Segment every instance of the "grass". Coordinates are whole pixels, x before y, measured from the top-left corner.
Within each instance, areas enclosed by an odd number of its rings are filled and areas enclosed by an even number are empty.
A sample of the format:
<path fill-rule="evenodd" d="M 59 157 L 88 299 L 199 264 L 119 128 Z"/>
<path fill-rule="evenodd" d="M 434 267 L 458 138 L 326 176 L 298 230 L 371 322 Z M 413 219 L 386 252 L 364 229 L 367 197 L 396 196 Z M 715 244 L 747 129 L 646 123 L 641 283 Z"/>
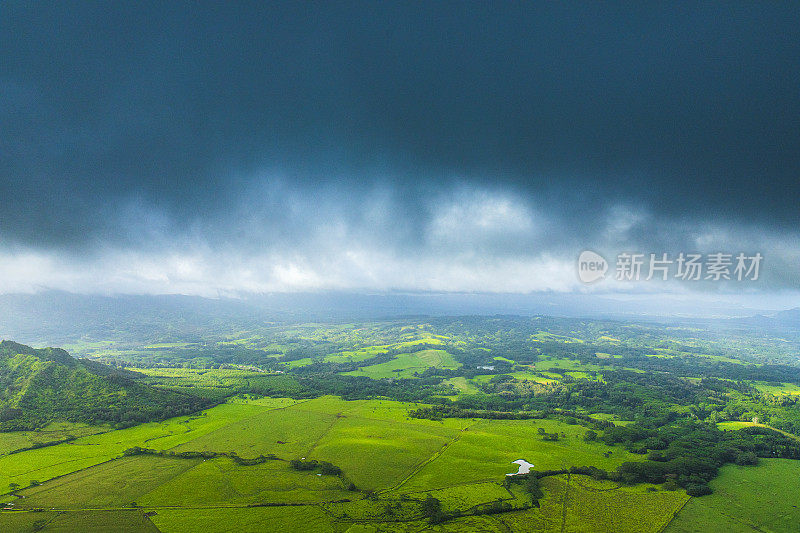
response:
<path fill-rule="evenodd" d="M 283 409 L 263 410 L 250 417 L 235 421 L 176 447 L 176 451 L 204 451 L 235 452 L 243 457 L 253 457 L 272 453 L 284 459 L 294 459 L 305 455 L 316 440 L 318 440 L 336 419 L 336 413 L 323 413 L 304 410 L 301 404 Z"/>
<path fill-rule="evenodd" d="M 430 457 L 459 434 L 457 429 L 432 425 L 404 424 L 391 421 L 349 416 L 337 420 L 328 432 L 319 442 L 308 457 L 330 461 L 343 469 L 345 473 L 360 489 L 373 490 L 387 488 L 411 474 L 416 466 Z"/>
<path fill-rule="evenodd" d="M 434 421 L 423 419 L 409 418 L 408 412 L 421 406 L 420 404 L 381 399 L 346 401 L 334 396 L 324 396 L 311 400 L 305 401 L 295 409 L 324 413 L 334 413 L 348 417 L 356 417 L 396 422 L 415 426 L 444 427 L 461 429 L 472 422 L 459 419 L 448 419 L 441 421 Z"/>
<path fill-rule="evenodd" d="M 0 531 L 5 531 L 17 533 L 49 532 L 122 533 L 158 533 L 159 531 L 141 510 L 117 510 L 115 511 L 35 512 L 24 512 L 4 513 L 0 514 Z"/>
<path fill-rule="evenodd" d="M 203 461 L 155 488 L 136 501 L 143 506 L 181 506 L 244 505 L 264 503 L 316 503 L 353 497 L 353 493 L 345 491 L 341 479 L 335 476 L 318 476 L 313 472 L 300 472 L 293 470 L 285 461 L 272 461 L 250 466 L 239 466 L 227 457 Z"/>
<path fill-rule="evenodd" d="M 345 373 L 346 375 L 365 376 L 375 379 L 397 377 L 410 378 L 430 367 L 441 368 L 457 368 L 461 365 L 456 362 L 452 355 L 443 350 L 430 349 L 412 353 L 399 355 L 390 361 L 360 368 L 355 371 Z"/>
<path fill-rule="evenodd" d="M 262 533 L 266 531 L 284 532 L 299 531 L 306 533 L 344 533 L 350 524 L 336 524 L 333 519 L 317 506 L 292 506 L 284 507 L 231 508 L 211 509 L 168 509 L 160 510 L 151 519 L 162 533 L 192 533 L 200 531 L 204 533 Z"/>
<path fill-rule="evenodd" d="M 124 450 L 136 446 L 146 447 L 163 450 L 182 444 L 240 419 L 255 415 L 265 409 L 257 406 L 238 404 L 223 404 L 195 416 L 174 418 L 160 423 L 149 423 L 129 428 L 80 438 L 72 442 L 0 457 L 0 494 L 8 491 L 9 483 L 16 483 L 26 488 L 32 480 L 44 481 L 104 462 L 121 455 Z"/>
<path fill-rule="evenodd" d="M 442 504 L 442 509 L 446 512 L 463 511 L 498 500 L 508 500 L 513 498 L 512 494 L 498 482 L 482 482 L 477 483 L 458 485 L 436 490 L 407 494 L 410 498 L 423 500 L 429 495 L 440 500 Z"/>
<path fill-rule="evenodd" d="M 557 382 L 559 380 L 540 376 L 530 371 L 519 371 L 509 374 L 517 379 L 524 380 L 532 381 L 544 384 Z"/>
<path fill-rule="evenodd" d="M 660 532 L 689 497 L 682 491 L 664 491 L 650 485 L 623 486 L 607 481 L 596 481 L 587 476 L 563 475 L 545 478 L 541 481 L 546 496 L 540 502 L 541 508 L 529 514 L 539 514 L 541 523 L 546 531 L 572 531 L 586 533 L 603 533 L 611 531 L 619 533 L 635 533 Z M 652 492 L 648 488 L 657 489 Z"/>
<path fill-rule="evenodd" d="M 558 358 L 544 357 L 531 366 L 535 368 L 536 371 L 545 371 L 553 369 L 558 369 L 572 371 L 588 371 L 592 370 L 597 371 L 603 370 L 600 366 L 592 364 L 585 364 L 577 360 L 562 358 Z"/>
<path fill-rule="evenodd" d="M 316 359 L 316 360 L 309 357 L 291 361 L 287 364 L 291 368 L 295 368 L 309 365 L 315 362 L 336 363 L 359 362 L 369 359 L 379 354 L 386 353 L 386 347 L 382 346 L 373 346 L 354 350 L 344 351 L 337 354 L 329 355 Z"/>
<path fill-rule="evenodd" d="M 669 533 L 708 532 L 724 531 L 731 533 L 763 531 L 776 532 L 797 532 L 800 521 L 800 461 L 781 459 L 762 459 L 758 467 L 746 467 L 729 465 L 722 468 L 719 476 L 710 482 L 715 493 L 699 498 L 693 498 L 678 514 L 665 531 Z"/>
<path fill-rule="evenodd" d="M 11 452 L 37 445 L 48 443 L 57 442 L 68 438 L 85 436 L 105 432 L 113 429 L 109 426 L 92 426 L 85 424 L 62 422 L 54 422 L 39 430 L 31 431 L 0 432 L 0 455 L 4 455 Z"/>
<path fill-rule="evenodd" d="M 377 499 L 362 499 L 357 501 L 343 502 L 332 502 L 323 506 L 324 511 L 338 520 L 371 521 L 380 525 L 382 531 L 385 523 L 395 520 L 403 521 L 418 520 L 422 517 L 422 513 L 419 502 L 415 500 Z"/>
<path fill-rule="evenodd" d="M 765 382 L 751 382 L 752 385 L 762 393 L 776 395 L 800 395 L 800 386 L 792 383 L 782 383 L 778 386 L 773 384 L 769 384 Z"/>
<path fill-rule="evenodd" d="M 73 509 L 125 507 L 137 501 L 139 497 L 197 465 L 198 460 L 177 459 L 152 456 L 134 456 L 114 460 L 49 481 L 41 485 L 23 490 L 18 493 L 22 498 L 15 502 L 15 507 L 20 508 L 54 507 L 58 509 Z"/>
<path fill-rule="evenodd" d="M 86 527 L 71 526 L 75 530 L 100 530 L 111 515 L 87 513 L 92 509 L 116 510 L 134 504 L 157 513 L 151 520 L 161 531 L 261 531 L 265 530 L 306 531 L 367 532 L 373 524 L 381 531 L 418 531 L 430 526 L 419 518 L 419 501 L 431 494 L 440 500 L 446 511 L 464 511 L 501 499 L 518 508 L 529 500 L 519 487 L 503 488 L 505 474 L 516 471 L 515 459 L 526 459 L 540 470 L 590 465 L 612 470 L 625 461 L 644 459 L 620 448 L 582 440 L 586 428 L 553 420 L 490 420 L 448 419 L 441 421 L 409 418 L 408 412 L 418 404 L 379 399 L 351 401 L 329 396 L 304 401 L 243 396 L 193 416 L 82 437 L 71 443 L 0 457 L 0 483 L 15 480 L 26 487 L 33 478 L 45 483 L 20 491 L 26 498 L 15 501 L 16 507 L 72 510 L 62 515 L 43 513 L 55 529 L 60 520 L 84 520 Z M 541 510 L 516 511 L 500 515 L 459 518 L 430 531 L 528 531 L 532 530 L 599 531 L 603 519 L 623 531 L 656 530 L 637 521 L 645 513 L 662 526 L 686 497 L 683 492 L 647 491 L 645 487 L 594 486 L 590 479 L 572 475 L 567 493 L 567 478 L 546 478 Z M 365 500 L 363 493 L 347 491 L 341 478 L 292 470 L 284 459 L 243 467 L 226 457 L 204 460 L 141 456 L 119 458 L 123 450 L 134 446 L 177 451 L 237 452 L 243 458 L 272 453 L 283 459 L 306 458 L 334 462 L 361 491 L 377 491 L 378 498 Z M 153 525 L 134 511 L 126 517 L 140 521 L 127 523 L 133 532 Z M 544 441 L 538 429 L 560 436 L 558 441 Z M 0 515 L 0 520 L 26 520 L 27 514 Z M 388 510 L 399 522 L 375 522 Z M 462 386 L 475 385 L 464 379 Z"/>
<path fill-rule="evenodd" d="M 296 381 L 290 376 L 242 369 L 199 369 L 177 368 L 163 368 L 141 369 L 133 369 L 148 376 L 143 380 L 151 385 L 167 389 L 185 392 L 210 398 L 222 400 L 245 388 L 258 390 L 259 387 L 280 387 L 292 389 L 297 387 Z"/>
<path fill-rule="evenodd" d="M 738 430 L 743 428 L 756 426 L 757 424 L 747 421 L 726 421 L 717 423 L 717 427 L 722 430 Z"/>
<path fill-rule="evenodd" d="M 480 389 L 475 385 L 473 381 L 468 379 L 464 377 L 455 377 L 444 381 L 444 384 L 451 384 L 457 390 L 459 395 L 468 394 L 475 394 L 480 392 Z"/>
<path fill-rule="evenodd" d="M 544 496 L 540 501 L 540 507 L 489 516 L 467 517 L 454 520 L 432 531 L 450 532 L 473 531 L 505 533 L 526 533 L 532 531 L 586 533 L 659 533 L 688 498 L 683 491 L 663 491 L 648 485 L 627 487 L 606 481 L 595 481 L 587 476 L 551 476 L 541 480 Z M 521 493 L 518 500 L 525 498 Z"/>
<path fill-rule="evenodd" d="M 749 421 L 726 421 L 717 423 L 717 427 L 722 430 L 737 430 L 749 427 L 757 427 L 768 428 L 776 432 L 796 440 L 800 440 L 798 436 L 765 424 Z"/>
<path fill-rule="evenodd" d="M 642 456 L 629 453 L 619 447 L 609 447 L 600 442 L 587 443 L 582 439 L 586 429 L 580 426 L 569 425 L 553 420 L 521 421 L 480 421 L 471 426 L 437 458 L 425 465 L 398 490 L 411 491 L 430 490 L 458 484 L 503 479 L 505 474 L 515 472 L 517 467 L 511 463 L 518 459 L 524 459 L 534 464 L 534 469 L 542 470 L 591 465 L 611 470 L 623 462 L 642 460 Z M 548 433 L 564 434 L 558 442 L 544 441 L 537 431 L 540 427 Z M 611 451 L 610 457 L 605 457 L 603 453 Z"/>

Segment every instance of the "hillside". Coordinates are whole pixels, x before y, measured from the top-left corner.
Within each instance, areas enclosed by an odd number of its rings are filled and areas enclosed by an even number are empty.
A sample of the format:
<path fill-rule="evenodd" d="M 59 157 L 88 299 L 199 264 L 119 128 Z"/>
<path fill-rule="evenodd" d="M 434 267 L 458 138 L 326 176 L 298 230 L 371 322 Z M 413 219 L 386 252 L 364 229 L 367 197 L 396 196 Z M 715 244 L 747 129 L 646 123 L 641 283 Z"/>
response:
<path fill-rule="evenodd" d="M 74 359 L 66 351 L 56 348 L 36 349 L 10 341 L 1 341 L 0 346 L 0 430 L 36 429 L 56 420 L 92 423 L 116 423 L 124 426 L 191 413 L 207 406 L 207 402 L 191 395 L 161 390 L 134 380 L 141 376 L 136 373 L 117 369 L 91 361 Z"/>

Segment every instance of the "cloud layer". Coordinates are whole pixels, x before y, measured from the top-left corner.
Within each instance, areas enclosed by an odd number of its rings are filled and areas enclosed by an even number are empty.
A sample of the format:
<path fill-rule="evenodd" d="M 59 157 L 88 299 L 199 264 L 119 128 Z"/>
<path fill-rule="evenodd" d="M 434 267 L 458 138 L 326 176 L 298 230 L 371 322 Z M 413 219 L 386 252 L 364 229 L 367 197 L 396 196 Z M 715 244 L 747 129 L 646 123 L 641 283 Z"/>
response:
<path fill-rule="evenodd" d="M 715 6 L 677 3 L 667 7 L 451 3 L 391 5 L 368 2 L 309 7 L 291 4 L 194 5 L 57 3 L 41 7 L 12 2 L 3 4 L 0 25 L 0 81 L 0 292 L 57 288 L 80 292 L 177 292 L 208 295 L 287 290 L 530 291 L 772 291 L 800 289 L 800 117 L 800 9 L 793 5 Z M 765 257 L 763 277 L 757 284 L 602 284 L 589 289 L 577 280 L 574 261 L 585 248 L 613 257 L 620 252 L 761 252 Z"/>

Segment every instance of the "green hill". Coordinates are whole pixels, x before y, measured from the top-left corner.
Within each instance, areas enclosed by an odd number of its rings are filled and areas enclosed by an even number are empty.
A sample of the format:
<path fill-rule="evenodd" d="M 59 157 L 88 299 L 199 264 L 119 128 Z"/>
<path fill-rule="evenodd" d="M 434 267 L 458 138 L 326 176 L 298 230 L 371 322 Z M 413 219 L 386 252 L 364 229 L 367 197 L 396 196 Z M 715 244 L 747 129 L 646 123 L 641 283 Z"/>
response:
<path fill-rule="evenodd" d="M 35 429 L 55 420 L 92 423 L 112 423 L 124 426 L 192 413 L 209 405 L 207 401 L 190 395 L 159 389 L 136 381 L 141 375 L 134 372 L 116 369 L 93 361 L 73 359 L 66 351 L 56 348 L 36 349 L 10 341 L 1 341 L 0 346 L 0 430 Z"/>

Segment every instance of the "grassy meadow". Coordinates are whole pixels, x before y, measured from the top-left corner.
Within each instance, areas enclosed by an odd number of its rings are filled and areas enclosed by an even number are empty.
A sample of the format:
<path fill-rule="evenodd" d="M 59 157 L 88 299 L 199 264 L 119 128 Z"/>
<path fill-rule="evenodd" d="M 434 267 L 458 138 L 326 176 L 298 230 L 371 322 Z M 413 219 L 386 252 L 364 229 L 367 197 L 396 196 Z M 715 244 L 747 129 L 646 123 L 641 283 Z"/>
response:
<path fill-rule="evenodd" d="M 430 526 L 421 516 L 421 502 L 430 494 L 449 512 L 479 509 L 501 500 L 523 510 L 529 499 L 517 489 L 503 487 L 504 476 L 517 468 L 511 462 L 522 457 L 543 469 L 593 463 L 608 468 L 636 457 L 620 448 L 582 440 L 582 427 L 551 420 L 523 421 L 452 419 L 438 421 L 408 417 L 417 404 L 387 400 L 346 401 L 330 396 L 309 400 L 237 398 L 196 415 L 81 437 L 66 443 L 0 457 L 2 487 L 19 484 L 15 493 L 1 498 L 16 511 L 0 513 L 0 529 L 7 531 L 60 530 L 66 524 L 86 523 L 87 531 L 109 519 L 109 528 L 119 526 L 131 531 L 262 531 L 264 521 L 291 532 L 302 523 L 307 531 L 376 531 L 416 531 Z M 290 460 L 299 458 L 331 462 L 343 470 L 341 476 L 292 469 Z M 123 456 L 124 451 L 135 446 L 156 450 L 164 454 Z M 547 524 L 544 509 L 520 511 L 536 523 Z M 257 464 L 240 465 L 227 454 L 245 458 L 274 456 Z M 169 455 L 189 452 L 214 452 L 228 455 L 209 458 Z M 538 428 L 561 435 L 558 442 L 542 441 Z M 559 486 L 545 486 L 547 498 L 558 498 Z M 446 531 L 467 519 L 459 519 L 432 529 Z M 512 521 L 506 526 L 513 531 L 528 529 Z"/>
<path fill-rule="evenodd" d="M 720 476 L 711 482 L 714 493 L 705 497 L 692 499 L 683 508 L 665 531 L 669 533 L 689 533 L 701 531 L 725 531 L 731 533 L 745 533 L 760 532 L 785 533 L 796 532 L 800 523 L 800 462 L 786 459 L 763 459 L 756 468 L 729 465 L 723 468 Z"/>
<path fill-rule="evenodd" d="M 212 407 L 193 414 L 131 426 L 56 421 L 33 431 L 0 431 L 0 531 L 258 532 L 287 531 L 348 533 L 485 531 L 503 533 L 552 532 L 709 533 L 717 531 L 796 531 L 800 460 L 762 459 L 759 467 L 723 466 L 717 479 L 709 478 L 713 494 L 695 498 L 687 494 L 687 484 L 615 476 L 619 468 L 652 467 L 679 437 L 688 439 L 672 449 L 682 453 L 704 438 L 722 439 L 760 429 L 796 439 L 786 421 L 800 386 L 784 380 L 742 379 L 739 390 L 726 389 L 742 371 L 743 363 L 703 350 L 691 339 L 682 345 L 656 337 L 664 347 L 652 347 L 651 336 L 631 344 L 624 331 L 573 323 L 558 333 L 513 331 L 506 336 L 496 327 L 468 317 L 439 336 L 421 324 L 301 324 L 277 329 L 273 339 L 248 332 L 232 333 L 214 345 L 226 352 L 226 363 L 214 363 L 207 344 L 166 339 L 131 348 L 142 363 L 133 368 L 148 386 L 204 396 Z M 526 478 L 511 478 L 521 458 L 542 475 L 533 489 Z M 98 343 L 85 346 L 93 354 L 110 355 L 127 347 Z M 724 380 L 705 382 L 694 367 L 700 363 L 708 371 L 723 371 Z M 762 376 L 755 365 L 746 376 Z M 696 357 L 681 367 L 684 356 Z"/>

